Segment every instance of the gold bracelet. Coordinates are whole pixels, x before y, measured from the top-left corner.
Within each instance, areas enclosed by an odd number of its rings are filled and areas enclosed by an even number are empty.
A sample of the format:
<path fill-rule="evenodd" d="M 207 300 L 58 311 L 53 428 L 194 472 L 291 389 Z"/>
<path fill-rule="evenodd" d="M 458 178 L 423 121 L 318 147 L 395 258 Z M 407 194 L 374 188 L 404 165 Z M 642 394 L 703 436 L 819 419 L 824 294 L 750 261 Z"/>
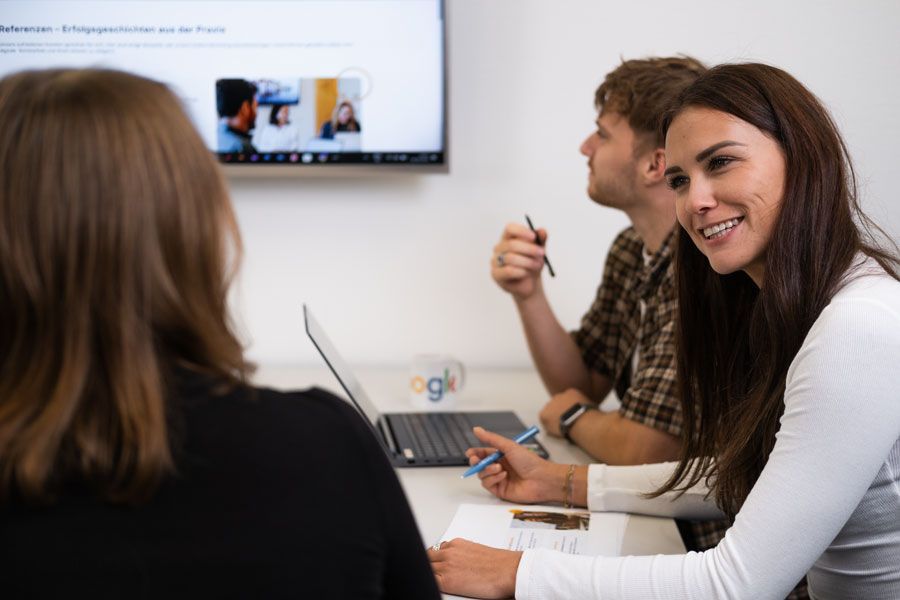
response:
<path fill-rule="evenodd" d="M 574 508 L 574 477 L 575 465 L 570 463 L 566 476 L 565 482 L 563 487 L 564 499 L 564 508 Z"/>

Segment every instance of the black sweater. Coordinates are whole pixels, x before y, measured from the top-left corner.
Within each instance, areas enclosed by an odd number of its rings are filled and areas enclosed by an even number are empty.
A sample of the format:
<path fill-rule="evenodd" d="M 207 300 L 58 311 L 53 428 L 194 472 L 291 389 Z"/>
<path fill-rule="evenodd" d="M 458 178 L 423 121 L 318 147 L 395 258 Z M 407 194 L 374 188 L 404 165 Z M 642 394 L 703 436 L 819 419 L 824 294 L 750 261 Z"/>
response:
<path fill-rule="evenodd" d="M 319 389 L 290 393 L 242 388 L 223 396 L 213 396 L 202 383 L 195 381 L 183 386 L 171 408 L 178 426 L 172 428 L 178 473 L 165 481 L 148 503 L 137 507 L 114 506 L 98 500 L 77 484 L 67 486 L 57 502 L 47 508 L 27 507 L 14 502 L 0 508 L 0 594 L 3 598 L 84 596 L 115 598 L 373 598 L 439 598 L 420 536 L 399 483 L 369 428 L 346 403 Z"/>

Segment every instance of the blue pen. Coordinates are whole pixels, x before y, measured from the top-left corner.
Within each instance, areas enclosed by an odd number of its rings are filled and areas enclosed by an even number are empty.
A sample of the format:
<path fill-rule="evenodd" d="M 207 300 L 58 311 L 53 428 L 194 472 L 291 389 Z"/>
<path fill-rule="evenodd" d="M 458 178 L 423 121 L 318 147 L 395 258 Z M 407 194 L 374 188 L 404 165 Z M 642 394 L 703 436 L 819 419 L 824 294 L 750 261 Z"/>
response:
<path fill-rule="evenodd" d="M 465 478 L 478 473 L 488 466 L 500 459 L 503 455 L 501 451 L 496 451 L 483 459 L 478 463 L 472 466 L 464 472 L 461 478 Z M 531 439 L 541 430 L 536 426 L 532 426 L 513 439 L 514 443 L 521 444 Z"/>

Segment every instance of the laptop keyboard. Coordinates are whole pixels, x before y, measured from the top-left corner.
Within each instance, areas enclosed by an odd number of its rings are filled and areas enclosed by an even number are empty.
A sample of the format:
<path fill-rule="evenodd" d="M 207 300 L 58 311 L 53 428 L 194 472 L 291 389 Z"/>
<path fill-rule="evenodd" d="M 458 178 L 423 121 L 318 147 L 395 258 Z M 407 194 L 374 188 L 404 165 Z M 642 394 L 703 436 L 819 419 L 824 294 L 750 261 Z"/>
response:
<path fill-rule="evenodd" d="M 472 425 L 478 425 L 511 439 L 525 427 L 513 412 L 507 411 L 478 411 L 467 413 L 420 412 L 416 413 L 389 413 L 381 416 L 385 427 L 381 432 L 391 440 L 392 456 L 395 460 L 395 466 L 463 466 L 469 464 L 464 452 L 469 448 L 483 445 L 472 433 Z M 523 445 L 546 459 L 548 453 L 535 441 Z"/>
<path fill-rule="evenodd" d="M 417 448 L 413 449 L 416 454 L 427 459 L 461 457 L 469 447 L 480 446 L 479 442 L 471 432 L 472 425 L 464 415 L 456 413 L 413 413 L 404 415 L 404 420 Z"/>

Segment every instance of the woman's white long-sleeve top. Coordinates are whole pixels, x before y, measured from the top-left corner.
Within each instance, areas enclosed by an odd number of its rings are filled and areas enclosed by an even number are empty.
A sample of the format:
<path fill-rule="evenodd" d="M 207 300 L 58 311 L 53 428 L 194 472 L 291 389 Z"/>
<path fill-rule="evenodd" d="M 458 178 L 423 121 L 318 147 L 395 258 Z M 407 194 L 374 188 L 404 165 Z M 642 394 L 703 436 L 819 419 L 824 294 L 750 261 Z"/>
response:
<path fill-rule="evenodd" d="M 615 557 L 574 556 L 546 550 L 525 551 L 517 573 L 516 599 L 694 599 L 725 598 L 781 599 L 807 572 L 810 594 L 817 599 L 847 598 L 900 599 L 900 283 L 888 276 L 870 260 L 865 264 L 868 274 L 851 279 L 834 297 L 815 322 L 787 373 L 784 411 L 774 447 L 764 469 L 728 533 L 714 550 L 675 556 Z M 705 498 L 706 489 L 693 489 L 675 502 L 671 496 L 650 500 L 640 497 L 668 478 L 674 463 L 633 467 L 590 466 L 588 478 L 589 509 L 711 519 L 719 513 Z"/>

